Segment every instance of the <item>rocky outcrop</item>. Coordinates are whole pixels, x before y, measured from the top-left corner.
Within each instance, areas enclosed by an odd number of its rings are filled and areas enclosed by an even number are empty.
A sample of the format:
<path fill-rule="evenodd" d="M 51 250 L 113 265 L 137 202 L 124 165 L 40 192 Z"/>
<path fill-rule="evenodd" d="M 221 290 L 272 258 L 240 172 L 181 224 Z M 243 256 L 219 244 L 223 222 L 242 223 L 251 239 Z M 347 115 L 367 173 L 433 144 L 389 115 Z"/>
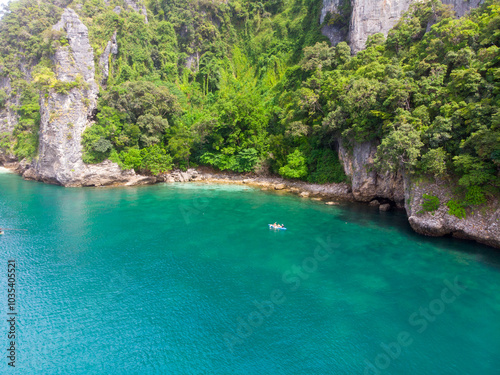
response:
<path fill-rule="evenodd" d="M 104 50 L 99 58 L 99 65 L 101 72 L 101 84 L 106 85 L 109 75 L 109 60 L 111 55 L 116 56 L 118 53 L 117 32 L 115 31 L 111 39 L 107 44 Z"/>
<path fill-rule="evenodd" d="M 412 180 L 406 177 L 405 182 L 405 206 L 411 227 L 418 233 L 429 236 L 437 236 L 452 235 L 458 238 L 475 240 L 484 244 L 500 248 L 500 203 L 497 198 L 490 197 L 489 203 L 473 209 L 468 207 L 466 214 L 466 218 L 460 219 L 448 213 L 448 209 L 445 205 L 446 202 L 453 198 L 452 188 L 454 184 L 443 180 L 430 181 Z M 438 197 L 440 201 L 440 206 L 438 210 L 432 213 L 422 211 L 423 195 L 428 194 Z"/>
<path fill-rule="evenodd" d="M 126 5 L 128 7 L 132 9 L 138 13 L 142 14 L 145 18 L 145 23 L 148 24 L 148 21 L 146 8 L 144 4 L 140 4 L 135 0 L 124 0 L 124 2 Z"/>
<path fill-rule="evenodd" d="M 343 14 L 342 6 L 350 0 L 324 0 L 320 18 L 320 24 L 322 24 L 322 34 L 328 37 L 333 46 L 341 42 L 347 40 L 348 34 L 348 27 L 350 14 Z M 342 22 L 338 22 L 339 20 L 344 21 L 345 25 L 342 25 Z M 336 18 L 337 22 L 334 22 Z"/>
<path fill-rule="evenodd" d="M 341 30 L 332 26 L 324 25 L 322 31 L 324 35 L 328 37 L 333 45 L 337 44 L 341 41 L 348 41 L 351 47 L 352 52 L 355 53 L 365 48 L 365 44 L 368 36 L 378 33 L 387 34 L 391 28 L 395 26 L 400 17 L 408 10 L 411 3 L 418 0 L 350 0 L 352 10 L 349 21 L 349 30 L 346 36 L 338 32 Z M 442 0 L 443 4 L 451 5 L 458 17 L 464 16 L 469 10 L 478 6 L 484 1 L 482 0 Z M 338 13 L 339 4 L 343 0 L 323 0 L 323 7 L 321 12 L 320 21 L 322 24 L 328 13 L 334 14 Z"/>
<path fill-rule="evenodd" d="M 19 101 L 17 97 L 10 98 L 12 90 L 9 77 L 0 77 L 0 90 L 4 92 L 8 98 L 3 106 L 0 110 L 0 133 L 7 132 L 11 133 L 17 123 L 18 119 L 17 113 L 10 107 L 14 106 L 19 105 Z"/>
<path fill-rule="evenodd" d="M 185 67 L 188 69 L 191 69 L 192 71 L 197 72 L 199 68 L 199 64 L 200 56 L 198 51 L 196 51 L 196 52 L 186 57 Z"/>
<path fill-rule="evenodd" d="M 6 77 L 0 77 L 0 91 L 4 93 L 7 98 L 2 107 L 0 107 L 0 142 L 5 137 L 10 137 L 18 120 L 18 116 L 16 111 L 12 108 L 19 105 L 19 99 L 18 95 L 11 97 L 12 89 L 10 83 L 10 79 Z M 0 164 L 13 161 L 15 160 L 15 156 L 8 150 L 2 150 L 0 147 Z"/>
<path fill-rule="evenodd" d="M 468 209 L 466 219 L 460 219 L 448 213 L 445 203 L 454 198 L 453 189 L 456 183 L 442 180 L 432 181 L 418 180 L 410 176 L 405 176 L 401 173 L 389 173 L 381 174 L 376 172 L 373 163 L 377 147 L 377 142 L 355 143 L 348 148 L 345 140 L 339 139 L 339 157 L 343 163 L 345 172 L 351 178 L 353 198 L 358 201 L 367 202 L 374 206 L 379 206 L 380 211 L 389 211 L 391 207 L 387 200 L 395 203 L 397 207 L 406 209 L 409 222 L 412 228 L 418 233 L 429 236 L 436 236 L 453 235 L 454 237 L 473 240 L 488 245 L 500 248 L 500 203 L 498 198 L 491 198 L 487 204 L 476 209 Z M 430 194 L 438 197 L 441 204 L 438 210 L 432 213 L 422 211 L 423 194 Z M 385 199 L 385 203 L 379 203 Z"/>
<path fill-rule="evenodd" d="M 442 3 L 447 5 L 451 5 L 453 8 L 457 17 L 462 17 L 472 9 L 477 8 L 480 4 L 484 3 L 484 0 L 441 0 Z"/>
<path fill-rule="evenodd" d="M 403 178 L 400 173 L 386 173 L 382 174 L 376 171 L 374 164 L 374 160 L 378 144 L 375 142 L 353 143 L 351 147 L 347 147 L 347 143 L 344 139 L 339 139 L 339 157 L 343 164 L 345 173 L 350 177 L 352 186 L 352 193 L 355 199 L 359 201 L 368 202 L 376 198 L 383 198 L 392 201 L 399 207 L 403 207 L 404 201 L 404 187 Z"/>
<path fill-rule="evenodd" d="M 100 186 L 114 184 L 122 184 L 151 182 L 151 178 L 137 175 L 132 171 L 121 171 L 118 165 L 109 161 L 95 165 L 86 165 L 82 160 L 82 134 L 87 127 L 92 125 L 92 120 L 96 112 L 98 88 L 95 79 L 94 54 L 89 42 L 87 28 L 72 9 L 65 9 L 60 20 L 53 28 L 57 30 L 66 32 L 69 46 L 59 47 L 52 58 L 55 68 L 56 79 L 64 83 L 78 84 L 66 92 L 58 92 L 51 90 L 46 94 L 41 95 L 40 123 L 38 156 L 30 167 L 22 174 L 26 178 L 66 186 Z"/>
<path fill-rule="evenodd" d="M 369 35 L 380 33 L 387 34 L 391 28 L 395 26 L 400 17 L 407 11 L 412 0 L 385 0 L 381 1 L 363 0 L 352 0 L 353 6 L 349 31 L 349 42 L 352 52 L 355 53 L 365 48 L 365 43 Z"/>

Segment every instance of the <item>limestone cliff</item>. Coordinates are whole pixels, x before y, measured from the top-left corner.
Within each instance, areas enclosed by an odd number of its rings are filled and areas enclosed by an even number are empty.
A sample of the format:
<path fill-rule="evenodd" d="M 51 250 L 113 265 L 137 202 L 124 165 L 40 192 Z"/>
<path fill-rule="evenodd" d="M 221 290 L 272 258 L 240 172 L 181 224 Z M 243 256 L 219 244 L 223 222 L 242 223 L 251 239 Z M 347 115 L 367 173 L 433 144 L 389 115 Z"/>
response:
<path fill-rule="evenodd" d="M 99 65 L 101 72 L 101 84 L 105 86 L 109 77 L 109 60 L 111 55 L 116 56 L 118 53 L 117 32 L 115 31 L 111 39 L 107 44 L 104 50 L 99 58 Z"/>
<path fill-rule="evenodd" d="M 380 32 L 386 35 L 391 28 L 395 25 L 403 13 L 407 11 L 412 0 L 385 0 L 381 1 L 365 0 L 353 0 L 352 3 L 353 4 L 348 38 L 351 50 L 355 53 L 365 48 L 365 42 L 369 36 Z"/>
<path fill-rule="evenodd" d="M 141 1 L 131 0 L 124 0 L 125 5 L 130 8 L 131 8 L 138 13 L 142 14 L 145 18 L 145 23 L 148 24 L 147 12 L 146 9 L 145 5 L 140 2 Z"/>
<path fill-rule="evenodd" d="M 366 202 L 380 198 L 392 201 L 399 207 L 403 207 L 404 201 L 404 189 L 403 178 L 401 174 L 386 173 L 382 174 L 376 171 L 374 167 L 374 160 L 377 147 L 377 142 L 370 142 L 358 143 L 354 142 L 352 146 L 348 148 L 345 140 L 339 138 L 339 157 L 343 164 L 345 173 L 350 177 L 352 186 L 352 194 L 356 200 Z"/>
<path fill-rule="evenodd" d="M 418 233 L 430 236 L 441 236 L 450 234 L 458 238 L 475 240 L 481 243 L 500 248 L 500 202 L 496 199 L 491 197 L 488 203 L 475 209 L 469 208 L 465 219 L 460 219 L 452 215 L 448 214 L 448 208 L 444 205 L 448 200 L 453 199 L 452 186 L 449 182 L 441 180 L 433 181 L 413 181 L 409 178 L 405 178 L 405 206 L 411 227 Z M 426 212 L 422 212 L 423 194 L 430 194 L 438 197 L 441 203 L 439 209 L 433 213 Z"/>
<path fill-rule="evenodd" d="M 346 11 L 344 6 L 348 4 L 349 0 L 324 0 L 319 22 L 322 24 L 322 34 L 328 37 L 333 46 L 342 41 L 347 40 L 348 34 L 348 29 L 350 13 L 350 9 Z"/>
<path fill-rule="evenodd" d="M 11 97 L 12 87 L 11 89 L 10 79 L 7 77 L 0 77 L 0 91 L 3 91 L 8 98 L 0 109 L 0 142 L 5 137 L 10 138 L 16 124 L 17 124 L 18 118 L 17 112 L 12 107 L 19 105 L 19 100 L 18 96 Z M 15 156 L 8 151 L 4 152 L 0 148 L 0 164 L 13 161 L 15 160 Z"/>
<path fill-rule="evenodd" d="M 342 41 L 348 41 L 351 47 L 352 52 L 355 53 L 365 48 L 365 42 L 369 36 L 378 33 L 387 34 L 391 28 L 395 26 L 400 17 L 408 10 L 411 3 L 418 0 L 351 0 L 350 4 L 352 10 L 349 16 L 349 29 L 347 35 L 341 35 L 336 28 L 325 24 L 322 30 L 323 34 L 329 38 L 332 44 L 336 44 Z M 447 4 L 452 6 L 457 16 L 462 17 L 471 9 L 477 7 L 483 0 L 472 0 L 468 1 L 458 0 L 442 0 L 443 4 Z M 323 5 L 320 17 L 320 22 L 323 23 L 329 13 L 333 15 L 339 14 L 339 5 L 342 0 L 323 0 Z"/>
<path fill-rule="evenodd" d="M 452 235 L 458 238 L 474 240 L 484 244 L 500 248 L 500 200 L 490 197 L 488 203 L 475 209 L 467 209 L 467 218 L 461 219 L 447 213 L 448 209 L 445 204 L 450 200 L 456 198 L 453 194 L 453 188 L 456 184 L 449 181 L 438 180 L 434 181 L 423 180 L 400 173 L 386 173 L 382 174 L 376 171 L 373 163 L 377 147 L 377 142 L 354 143 L 347 148 L 347 141 L 339 138 L 339 157 L 343 164 L 345 172 L 351 180 L 352 195 L 355 200 L 363 202 L 388 200 L 400 208 L 405 208 L 412 228 L 418 233 L 429 236 L 437 236 Z M 439 209 L 433 213 L 422 212 L 423 194 L 430 194 L 438 197 L 441 203 Z"/>
<path fill-rule="evenodd" d="M 82 160 L 82 134 L 86 127 L 92 125 L 92 119 L 96 111 L 98 88 L 95 79 L 94 54 L 89 42 L 87 28 L 72 9 L 65 9 L 60 20 L 52 29 L 66 32 L 69 45 L 59 47 L 52 58 L 57 80 L 64 82 L 79 82 L 78 86 L 72 88 L 67 92 L 57 92 L 51 89 L 40 97 L 40 108 L 41 120 L 39 134 L 39 145 L 38 156 L 34 161 L 29 169 L 24 172 L 23 177 L 66 186 L 77 186 L 106 185 L 118 183 L 135 183 L 145 180 L 141 177 L 137 177 L 133 171 L 121 171 L 118 165 L 108 161 L 95 165 L 86 165 Z"/>

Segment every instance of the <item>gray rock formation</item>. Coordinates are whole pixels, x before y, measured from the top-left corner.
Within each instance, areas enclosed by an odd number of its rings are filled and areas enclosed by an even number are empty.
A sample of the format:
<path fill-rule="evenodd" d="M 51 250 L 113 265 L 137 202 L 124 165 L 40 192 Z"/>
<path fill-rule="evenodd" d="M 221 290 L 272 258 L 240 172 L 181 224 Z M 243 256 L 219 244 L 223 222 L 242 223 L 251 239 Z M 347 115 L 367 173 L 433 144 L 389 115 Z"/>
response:
<path fill-rule="evenodd" d="M 145 23 L 148 24 L 147 12 L 146 9 L 145 5 L 141 4 L 140 4 L 135 0 L 124 0 L 124 2 L 126 5 L 126 6 L 131 8 L 138 13 L 142 14 L 145 18 Z"/>
<path fill-rule="evenodd" d="M 11 108 L 20 105 L 18 96 L 11 97 L 11 93 L 12 91 L 10 83 L 10 79 L 7 77 L 0 77 L 0 91 L 2 91 L 7 95 L 7 99 L 2 108 L 0 108 L 0 139 L 4 137 L 10 137 L 18 120 L 18 116 L 16 111 Z M 4 151 L 0 149 L 0 164 L 7 162 L 15 161 L 15 156 L 6 150 Z"/>
<path fill-rule="evenodd" d="M 448 200 L 453 199 L 452 187 L 449 182 L 440 180 L 434 181 L 411 181 L 410 178 L 405 178 L 405 206 L 411 227 L 418 233 L 429 236 L 441 236 L 450 234 L 457 238 L 470 239 L 492 246 L 500 248 L 500 202 L 496 199 L 490 200 L 486 206 L 473 209 L 467 209 L 466 218 L 460 219 L 452 215 L 448 214 L 448 208 L 444 205 Z M 441 204 L 438 210 L 433 213 L 426 212 L 422 212 L 423 194 L 428 194 L 436 196 L 440 199 Z"/>
<path fill-rule="evenodd" d="M 381 174 L 376 171 L 374 167 L 374 159 L 377 148 L 377 144 L 373 142 L 354 143 L 352 149 L 348 149 L 345 144 L 345 140 L 339 139 L 339 157 L 343 164 L 345 173 L 351 178 L 352 188 L 352 193 L 356 200 L 365 202 L 369 202 L 376 198 L 384 198 L 395 202 L 399 207 L 403 207 L 404 199 L 404 188 L 402 175 L 389 173 Z"/>
<path fill-rule="evenodd" d="M 468 12 L 472 9 L 477 7 L 485 1 L 483 0 L 441 0 L 443 4 L 452 5 L 457 17 L 462 17 Z"/>
<path fill-rule="evenodd" d="M 328 37 L 332 45 L 335 45 L 347 39 L 348 33 L 347 34 L 348 29 L 340 27 L 337 25 L 324 24 L 321 30 L 323 35 Z M 349 0 L 323 0 L 323 6 L 321 11 L 320 20 L 320 24 L 323 24 L 327 18 L 327 14 L 334 15 L 338 15 L 340 12 L 340 7 L 343 2 Z M 347 25 L 348 24 L 349 20 L 346 20 Z"/>
<path fill-rule="evenodd" d="M 349 31 L 347 36 L 343 36 L 335 27 L 325 25 L 322 30 L 323 34 L 328 37 L 333 45 L 343 40 L 348 41 L 351 47 L 352 52 L 356 53 L 365 48 L 365 44 L 368 36 L 378 33 L 383 33 L 385 36 L 391 28 L 395 26 L 400 17 L 408 10 L 411 3 L 418 0 L 351 0 L 352 11 L 349 22 Z M 455 11 L 458 18 L 464 16 L 469 10 L 478 6 L 484 1 L 482 0 L 443 0 L 442 3 L 451 5 Z M 323 0 L 323 6 L 319 22 L 323 23 L 327 13 L 334 13 L 338 11 L 339 4 L 341 0 Z"/>
<path fill-rule="evenodd" d="M 353 7 L 349 31 L 349 43 L 354 54 L 355 53 L 365 48 L 365 42 L 369 36 L 380 32 L 386 35 L 391 28 L 395 25 L 403 13 L 407 11 L 412 0 L 386 0 L 382 1 L 360 0 L 352 0 Z"/>
<path fill-rule="evenodd" d="M 429 236 L 437 236 L 452 235 L 458 238 L 475 240 L 484 244 L 500 248 L 500 202 L 498 198 L 489 200 L 488 204 L 475 209 L 467 209 L 467 215 L 465 219 L 460 219 L 448 213 L 448 209 L 445 205 L 449 200 L 454 198 L 453 189 L 456 184 L 448 181 L 424 181 L 400 174 L 378 174 L 373 167 L 373 161 L 377 146 L 375 142 L 355 143 L 349 151 L 344 140 L 339 139 L 339 156 L 344 165 L 345 172 L 352 180 L 352 195 L 357 201 L 369 202 L 375 206 L 380 203 L 373 198 L 384 198 L 395 202 L 398 207 L 405 208 L 412 228 L 418 233 Z M 441 204 L 438 210 L 432 214 L 428 212 L 422 212 L 423 194 L 428 194 L 436 196 L 440 199 Z M 391 206 L 387 204 L 379 206 L 380 211 L 390 210 Z"/>
<path fill-rule="evenodd" d="M 115 31 L 111 39 L 107 44 L 104 50 L 99 58 L 99 65 L 101 72 L 101 84 L 106 85 L 109 75 L 109 61 L 110 55 L 118 55 L 118 46 L 116 37 L 118 33 Z"/>
<path fill-rule="evenodd" d="M 196 52 L 190 55 L 186 58 L 185 66 L 187 69 L 191 69 L 192 71 L 197 72 L 199 67 L 199 64 L 200 56 L 198 51 L 196 51 Z"/>
<path fill-rule="evenodd" d="M 98 92 L 98 87 L 95 81 L 95 71 L 93 50 L 89 43 L 87 27 L 81 22 L 77 14 L 72 9 L 65 9 L 59 22 L 54 26 L 54 30 L 66 31 L 69 46 L 59 47 L 53 56 L 56 78 L 63 82 L 71 82 L 80 81 L 79 85 L 71 89 L 66 93 L 58 93 L 51 89 L 47 95 L 41 94 L 41 116 L 38 157 L 23 175 L 26 178 L 67 186 L 98 186 L 119 183 L 143 183 L 145 178 L 141 176 L 136 176 L 133 171 L 121 171 L 118 165 L 109 161 L 96 165 L 86 165 L 82 160 L 82 134 L 87 127 L 92 125 L 92 119 L 96 110 L 96 100 Z"/>
<path fill-rule="evenodd" d="M 0 133 L 5 132 L 12 132 L 14 128 L 17 123 L 18 119 L 17 113 L 11 109 L 11 105 L 19 105 L 18 99 L 17 97 L 13 99 L 9 98 L 4 105 L 3 109 L 0 109 Z M 7 77 L 0 77 L 0 90 L 4 91 L 6 95 L 10 97 L 12 89 L 11 90 L 10 79 Z"/>

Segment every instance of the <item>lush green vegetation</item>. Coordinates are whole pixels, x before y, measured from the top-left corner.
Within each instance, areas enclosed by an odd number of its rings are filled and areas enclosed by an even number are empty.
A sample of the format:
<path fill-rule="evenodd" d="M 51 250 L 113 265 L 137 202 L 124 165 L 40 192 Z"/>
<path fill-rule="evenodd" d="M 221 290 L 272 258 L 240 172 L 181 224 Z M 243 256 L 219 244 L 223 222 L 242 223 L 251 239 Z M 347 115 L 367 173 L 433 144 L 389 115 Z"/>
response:
<path fill-rule="evenodd" d="M 440 205 L 440 201 L 438 197 L 432 195 L 426 194 L 424 194 L 423 197 L 424 200 L 422 204 L 422 212 L 429 212 L 432 214 L 437 210 L 439 209 Z"/>
<path fill-rule="evenodd" d="M 370 141 L 379 143 L 375 165 L 381 171 L 404 170 L 408 173 L 456 179 L 463 190 L 456 195 L 462 203 L 447 203 L 451 213 L 462 216 L 461 207 L 480 204 L 487 194 L 497 193 L 500 186 L 500 33 L 500 3 L 490 0 L 467 17 L 455 19 L 449 9 L 436 0 L 414 4 L 387 37 L 377 33 L 368 39 L 366 49 L 353 56 L 346 42 L 331 47 L 321 35 L 318 21 L 321 1 L 307 0 L 228 1 L 190 0 L 152 0 L 147 2 L 149 23 L 145 25 L 143 16 L 135 12 L 114 13 L 112 9 L 121 1 L 79 0 L 72 4 L 88 26 L 97 61 L 107 42 L 117 32 L 119 54 L 110 58 L 110 77 L 100 96 L 97 123 L 86 131 L 83 138 L 85 163 L 96 163 L 110 157 L 124 168 L 133 168 L 142 172 L 160 173 L 174 166 L 185 168 L 194 163 L 241 172 L 266 171 L 318 183 L 345 181 L 346 177 L 335 152 L 339 137 L 346 143 Z M 50 4 L 36 5 L 36 0 L 22 0 L 11 5 L 0 25 L 1 74 L 11 76 L 16 92 L 23 93 L 29 87 L 14 60 L 24 50 L 26 64 L 36 65 L 65 42 L 64 37 L 47 31 L 60 14 L 60 9 Z M 26 120 L 16 131 L 18 156 L 30 158 L 36 145 L 29 136 L 37 133 L 36 108 L 25 101 L 19 111 Z M 38 68 L 38 85 L 50 89 L 59 88 L 48 71 Z M 429 198 L 423 210 L 435 211 L 436 202 Z M 325 22 L 342 22 L 336 15 L 330 15 Z M 343 12 L 349 12 L 349 2 L 344 2 Z M 6 101 L 0 93 L 0 105 Z"/>

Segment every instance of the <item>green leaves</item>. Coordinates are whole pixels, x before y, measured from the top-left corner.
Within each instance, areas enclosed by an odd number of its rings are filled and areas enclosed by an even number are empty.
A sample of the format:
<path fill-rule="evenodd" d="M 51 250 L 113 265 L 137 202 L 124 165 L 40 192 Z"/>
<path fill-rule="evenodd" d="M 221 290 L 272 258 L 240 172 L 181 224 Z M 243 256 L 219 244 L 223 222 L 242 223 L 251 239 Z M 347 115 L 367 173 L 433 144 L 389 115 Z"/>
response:
<path fill-rule="evenodd" d="M 440 205 L 440 201 L 438 197 L 431 195 L 427 194 L 423 194 L 423 196 L 422 196 L 424 200 L 422 204 L 422 212 L 429 212 L 433 215 L 435 211 L 439 209 Z"/>
<path fill-rule="evenodd" d="M 118 153 L 115 151 L 111 153 L 110 158 L 113 161 L 119 164 L 122 169 L 134 169 L 137 173 L 157 175 L 167 172 L 172 169 L 172 157 L 168 154 L 164 148 L 159 145 L 154 145 L 152 146 L 141 150 L 134 148 Z"/>
<path fill-rule="evenodd" d="M 287 164 L 279 169 L 279 174 L 286 178 L 301 178 L 305 177 L 308 173 L 307 165 L 306 164 L 306 160 L 303 153 L 297 148 L 293 153 L 287 156 Z"/>
<path fill-rule="evenodd" d="M 465 219 L 466 215 L 466 212 L 463 206 L 462 202 L 455 200 L 451 200 L 446 203 L 447 208 L 449 209 L 448 214 L 452 215 L 458 218 L 459 219 Z"/>
<path fill-rule="evenodd" d="M 423 144 L 420 138 L 420 133 L 413 128 L 409 123 L 401 123 L 385 137 L 383 139 L 377 150 L 377 155 L 375 159 L 375 165 L 383 171 L 395 171 L 401 168 L 408 170 L 412 170 L 417 164 Z"/>

